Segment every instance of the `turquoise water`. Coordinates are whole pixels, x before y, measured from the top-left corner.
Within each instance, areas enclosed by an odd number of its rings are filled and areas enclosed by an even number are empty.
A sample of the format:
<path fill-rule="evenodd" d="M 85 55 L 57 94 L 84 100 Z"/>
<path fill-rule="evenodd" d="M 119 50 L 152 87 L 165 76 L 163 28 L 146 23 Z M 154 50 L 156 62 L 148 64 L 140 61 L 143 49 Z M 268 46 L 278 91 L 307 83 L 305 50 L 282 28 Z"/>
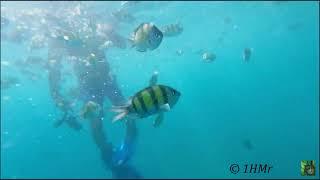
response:
<path fill-rule="evenodd" d="M 156 129 L 152 127 L 153 117 L 137 121 L 139 136 L 135 154 L 130 161 L 145 178 L 304 178 L 300 173 L 300 160 L 316 160 L 316 177 L 319 178 L 319 3 L 314 2 L 159 2 L 152 5 L 148 4 L 137 15 L 137 21 L 131 24 L 122 24 L 119 28 L 120 34 L 126 36 L 142 22 L 151 21 L 160 26 L 180 21 L 185 29 L 178 37 L 165 37 L 159 48 L 143 53 L 130 49 L 111 49 L 106 51 L 107 58 L 125 96 L 128 97 L 148 85 L 149 78 L 154 70 L 159 71 L 159 83 L 169 85 L 183 93 L 178 103 L 170 112 L 166 113 L 162 126 Z M 111 178 L 111 173 L 104 168 L 97 148 L 92 140 L 88 122 L 82 121 L 85 131 L 77 132 L 64 125 L 59 128 L 52 128 L 53 120 L 62 116 L 50 97 L 46 73 L 42 71 L 40 81 L 30 81 L 22 74 L 1 63 L 1 75 L 10 74 L 21 79 L 20 85 L 1 90 L 1 178 Z M 46 57 L 47 49 L 29 52 L 25 44 L 1 41 L 1 61 L 11 63 L 24 59 L 31 54 Z M 273 166 L 272 170 L 265 174 L 231 174 L 229 166 L 236 163 L 242 168 L 244 164 L 261 163 Z M 112 114 L 105 113 L 104 128 L 111 141 L 117 145 L 124 135 L 124 123 L 111 123 Z M 216 59 L 209 63 L 203 61 L 199 49 L 216 53 Z M 31 8 L 19 2 L 1 2 L 1 6 L 8 8 Z M 117 8 L 121 2 L 99 2 L 96 8 Z M 249 62 L 245 62 L 242 58 L 243 49 L 247 47 L 254 48 Z M 248 140 L 252 146 L 251 150 L 244 145 Z M 177 55 L 176 50 L 183 50 L 183 55 Z M 106 100 L 107 107 L 111 104 Z"/>

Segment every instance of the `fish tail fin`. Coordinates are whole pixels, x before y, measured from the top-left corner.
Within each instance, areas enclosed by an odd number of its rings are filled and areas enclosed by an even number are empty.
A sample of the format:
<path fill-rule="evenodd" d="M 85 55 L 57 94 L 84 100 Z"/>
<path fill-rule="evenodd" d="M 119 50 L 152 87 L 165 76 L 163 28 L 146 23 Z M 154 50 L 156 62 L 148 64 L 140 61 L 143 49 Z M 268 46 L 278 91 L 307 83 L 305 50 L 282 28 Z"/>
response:
<path fill-rule="evenodd" d="M 116 122 L 120 120 L 121 120 L 127 116 L 129 112 L 128 109 L 128 105 L 124 105 L 126 106 L 113 106 L 111 109 L 112 113 L 113 112 L 119 113 L 112 119 L 112 123 Z"/>

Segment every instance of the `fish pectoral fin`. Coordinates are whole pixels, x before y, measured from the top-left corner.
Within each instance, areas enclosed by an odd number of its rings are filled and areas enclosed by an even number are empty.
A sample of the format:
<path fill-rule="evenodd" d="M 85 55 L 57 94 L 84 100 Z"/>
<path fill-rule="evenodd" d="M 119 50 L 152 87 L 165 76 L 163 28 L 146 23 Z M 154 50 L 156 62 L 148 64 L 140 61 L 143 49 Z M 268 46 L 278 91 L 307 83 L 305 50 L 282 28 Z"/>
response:
<path fill-rule="evenodd" d="M 128 112 L 126 111 L 124 111 L 122 112 L 117 115 L 112 119 L 112 123 L 114 123 L 122 119 L 126 116 L 127 116 Z"/>
<path fill-rule="evenodd" d="M 164 117 L 164 113 L 163 112 L 159 113 L 159 114 L 154 121 L 153 126 L 154 127 L 156 128 L 160 126 L 163 121 Z"/>
<path fill-rule="evenodd" d="M 112 106 L 111 111 L 118 113 L 112 120 L 112 124 L 113 123 L 122 119 L 126 117 L 127 117 L 128 113 L 129 113 L 127 109 L 128 107 L 128 105 L 124 105 L 122 106 Z"/>
<path fill-rule="evenodd" d="M 156 71 L 155 70 L 152 76 L 149 81 L 149 85 L 152 86 L 153 86 L 157 84 L 158 76 L 158 72 Z"/>
<path fill-rule="evenodd" d="M 163 111 L 169 111 L 171 109 L 169 104 L 167 103 L 165 104 L 160 106 L 160 109 Z"/>
<path fill-rule="evenodd" d="M 141 28 L 142 28 L 145 23 L 141 23 L 136 29 L 135 28 L 133 32 L 135 33 Z"/>

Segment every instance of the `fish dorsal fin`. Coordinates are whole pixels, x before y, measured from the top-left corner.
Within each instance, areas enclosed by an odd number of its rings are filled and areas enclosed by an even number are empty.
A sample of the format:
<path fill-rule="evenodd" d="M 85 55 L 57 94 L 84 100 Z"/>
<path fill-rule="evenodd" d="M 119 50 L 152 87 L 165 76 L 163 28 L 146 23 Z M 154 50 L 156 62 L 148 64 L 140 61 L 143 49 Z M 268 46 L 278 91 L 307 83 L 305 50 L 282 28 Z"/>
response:
<path fill-rule="evenodd" d="M 145 24 L 144 22 L 142 23 L 133 31 L 135 35 L 135 33 Z"/>
<path fill-rule="evenodd" d="M 152 86 L 156 85 L 157 84 L 158 76 L 159 73 L 156 71 L 155 70 L 152 76 L 149 81 L 149 85 Z"/>
<path fill-rule="evenodd" d="M 159 114 L 156 118 L 153 123 L 153 127 L 157 128 L 158 127 L 162 124 L 164 117 L 164 113 L 163 112 L 159 113 Z"/>
<path fill-rule="evenodd" d="M 163 111 L 169 111 L 171 109 L 169 104 L 167 103 L 162 105 L 161 104 L 160 109 Z"/>

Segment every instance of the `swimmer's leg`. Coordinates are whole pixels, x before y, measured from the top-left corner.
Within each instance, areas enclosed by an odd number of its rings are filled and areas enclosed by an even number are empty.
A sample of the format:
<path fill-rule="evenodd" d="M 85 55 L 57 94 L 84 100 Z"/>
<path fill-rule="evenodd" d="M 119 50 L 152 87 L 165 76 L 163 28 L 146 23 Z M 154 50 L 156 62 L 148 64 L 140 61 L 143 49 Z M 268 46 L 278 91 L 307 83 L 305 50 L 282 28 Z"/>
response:
<path fill-rule="evenodd" d="M 112 168 L 113 165 L 112 162 L 113 149 L 112 145 L 108 140 L 106 135 L 103 129 L 103 122 L 102 120 L 104 115 L 103 108 L 103 96 L 95 96 L 94 98 L 90 97 L 91 98 L 82 99 L 85 101 L 83 102 L 93 101 L 97 103 L 101 106 L 98 118 L 90 119 L 90 123 L 91 133 L 94 141 L 96 145 L 100 151 L 102 160 L 108 169 Z"/>
<path fill-rule="evenodd" d="M 133 154 L 136 144 L 137 135 L 138 133 L 135 122 L 134 120 L 129 120 L 127 121 L 126 122 L 126 135 L 120 147 L 116 148 L 116 149 L 113 155 L 113 163 L 115 166 L 112 171 L 113 173 L 113 178 L 142 178 L 142 177 L 137 171 L 135 168 L 127 164 L 128 160 L 129 161 Z M 115 77 L 107 83 L 108 85 L 105 90 L 105 92 L 107 96 L 113 105 L 122 105 L 127 102 L 126 101 L 119 88 L 116 81 Z"/>
<path fill-rule="evenodd" d="M 115 179 L 143 179 L 143 177 L 133 166 L 127 165 L 122 165 L 124 166 L 114 167 L 112 171 L 113 172 L 112 174 L 112 178 Z"/>

